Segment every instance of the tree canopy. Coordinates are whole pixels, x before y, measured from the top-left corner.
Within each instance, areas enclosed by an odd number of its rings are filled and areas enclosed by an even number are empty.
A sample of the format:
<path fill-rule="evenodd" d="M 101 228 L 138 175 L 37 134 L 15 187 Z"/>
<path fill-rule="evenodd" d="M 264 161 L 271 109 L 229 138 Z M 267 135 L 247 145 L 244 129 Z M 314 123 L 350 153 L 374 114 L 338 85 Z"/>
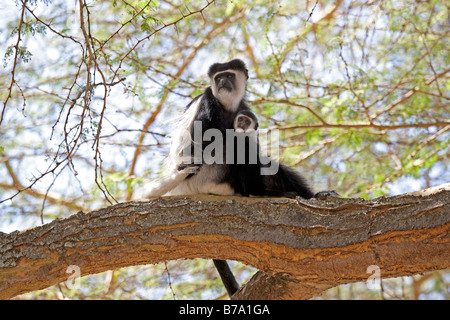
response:
<path fill-rule="evenodd" d="M 167 153 L 175 120 L 189 102 L 209 85 L 206 73 L 210 64 L 238 57 L 246 61 L 250 76 L 246 98 L 259 119 L 261 128 L 279 131 L 281 140 L 280 158 L 286 163 L 298 169 L 318 191 L 332 189 L 344 196 L 370 198 L 418 190 L 450 181 L 449 161 L 450 119 L 449 42 L 448 7 L 442 1 L 313 1 L 213 1 L 177 1 L 120 0 L 108 1 L 15 0 L 3 3 L 0 27 L 0 47 L 3 67 L 0 71 L 0 228 L 4 233 L 37 225 L 81 211 L 88 211 L 136 198 L 136 191 L 161 173 L 163 160 Z M 224 293 L 209 261 L 171 261 L 161 265 L 122 269 L 83 279 L 83 289 L 75 292 L 55 287 L 34 295 L 88 297 L 212 298 Z M 445 273 L 433 273 L 428 278 L 435 281 L 433 295 L 447 296 Z M 413 299 L 421 294 L 413 286 L 423 280 L 410 278 L 402 281 L 410 286 L 400 294 Z M 346 296 L 358 291 L 358 297 L 373 297 L 376 293 L 358 288 L 349 293 L 342 287 L 329 295 Z M 233 268 L 242 282 L 256 270 L 234 263 Z"/>

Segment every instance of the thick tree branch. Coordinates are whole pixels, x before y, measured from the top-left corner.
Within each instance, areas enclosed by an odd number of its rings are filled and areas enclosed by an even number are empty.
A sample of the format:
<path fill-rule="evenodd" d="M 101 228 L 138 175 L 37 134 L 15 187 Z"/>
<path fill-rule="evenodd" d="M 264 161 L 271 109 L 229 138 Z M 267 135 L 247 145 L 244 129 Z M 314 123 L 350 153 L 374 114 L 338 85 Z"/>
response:
<path fill-rule="evenodd" d="M 160 198 L 144 202 L 126 202 L 87 213 L 80 212 L 69 217 L 27 230 L 0 235 L 0 299 L 11 298 L 21 293 L 44 288 L 68 279 L 67 266 L 77 264 L 83 276 L 126 266 L 154 263 L 176 259 L 203 258 L 234 259 L 262 269 L 233 297 L 241 299 L 259 299 L 310 298 L 328 288 L 339 284 L 365 280 L 371 275 L 366 273 L 368 265 L 379 265 L 382 277 L 401 276 L 450 267 L 450 183 L 439 188 L 427 189 L 420 193 L 378 198 L 371 200 L 330 198 L 326 200 L 255 198 L 204 196 Z"/>

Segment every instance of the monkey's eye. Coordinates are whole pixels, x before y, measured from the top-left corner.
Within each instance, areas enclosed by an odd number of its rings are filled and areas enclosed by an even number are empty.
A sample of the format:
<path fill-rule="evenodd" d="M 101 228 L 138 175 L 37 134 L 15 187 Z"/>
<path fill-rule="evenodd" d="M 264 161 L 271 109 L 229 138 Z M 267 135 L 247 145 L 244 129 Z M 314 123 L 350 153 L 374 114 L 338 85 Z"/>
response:
<path fill-rule="evenodd" d="M 246 120 L 245 123 L 247 126 L 250 126 L 251 122 L 252 121 Z"/>

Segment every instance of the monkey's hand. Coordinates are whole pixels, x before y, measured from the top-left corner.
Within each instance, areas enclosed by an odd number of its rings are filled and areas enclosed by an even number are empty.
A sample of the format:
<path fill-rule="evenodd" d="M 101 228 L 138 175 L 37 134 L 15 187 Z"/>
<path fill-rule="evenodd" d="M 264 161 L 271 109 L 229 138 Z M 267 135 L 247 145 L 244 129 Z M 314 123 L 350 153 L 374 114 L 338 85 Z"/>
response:
<path fill-rule="evenodd" d="M 187 164 L 183 163 L 178 165 L 177 169 L 179 172 L 183 172 L 188 174 L 189 175 L 195 175 L 200 169 L 202 165 L 200 164 Z"/>
<path fill-rule="evenodd" d="M 234 132 L 239 133 L 245 133 L 249 134 L 254 133 L 257 131 L 253 128 L 251 128 L 245 129 L 245 130 L 241 128 L 238 128 L 234 130 L 236 131 Z"/>

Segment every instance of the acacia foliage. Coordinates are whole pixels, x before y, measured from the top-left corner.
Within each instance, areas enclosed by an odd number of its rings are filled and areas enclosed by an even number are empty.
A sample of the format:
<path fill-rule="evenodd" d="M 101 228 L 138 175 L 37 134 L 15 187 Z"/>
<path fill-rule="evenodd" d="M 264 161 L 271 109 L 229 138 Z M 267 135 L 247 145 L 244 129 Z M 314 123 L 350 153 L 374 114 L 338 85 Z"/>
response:
<path fill-rule="evenodd" d="M 449 119 L 449 95 L 448 8 L 440 1 L 152 1 L 146 0 L 84 1 L 20 0 L 6 3 L 1 24 L 0 43 L 3 67 L 0 71 L 0 205 L 3 224 L 28 226 L 69 214 L 75 210 L 88 210 L 132 198 L 137 187 L 159 174 L 174 125 L 170 120 L 180 114 L 187 103 L 208 85 L 207 68 L 211 63 L 241 57 L 248 64 L 250 75 L 247 99 L 260 119 L 262 128 L 279 129 L 282 137 L 282 160 L 298 168 L 318 189 L 336 189 L 341 195 L 370 197 L 419 189 L 449 181 L 448 161 Z"/>

